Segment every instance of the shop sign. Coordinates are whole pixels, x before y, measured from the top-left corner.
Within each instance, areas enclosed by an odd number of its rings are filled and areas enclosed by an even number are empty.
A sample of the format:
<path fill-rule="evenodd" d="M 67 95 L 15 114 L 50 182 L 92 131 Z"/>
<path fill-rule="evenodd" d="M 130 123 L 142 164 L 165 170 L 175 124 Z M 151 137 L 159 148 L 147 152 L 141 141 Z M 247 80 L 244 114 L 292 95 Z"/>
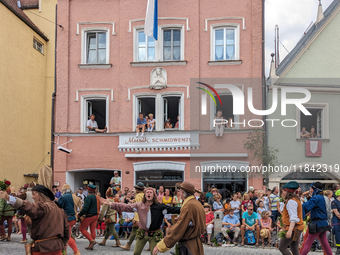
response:
<path fill-rule="evenodd" d="M 167 149 L 167 148 L 190 149 L 198 149 L 199 145 L 199 132 L 169 132 L 168 134 L 166 130 L 162 132 L 151 132 L 145 133 L 144 137 L 136 137 L 135 133 L 125 133 L 119 135 L 119 150 L 126 149 L 156 149 L 162 148 Z"/>

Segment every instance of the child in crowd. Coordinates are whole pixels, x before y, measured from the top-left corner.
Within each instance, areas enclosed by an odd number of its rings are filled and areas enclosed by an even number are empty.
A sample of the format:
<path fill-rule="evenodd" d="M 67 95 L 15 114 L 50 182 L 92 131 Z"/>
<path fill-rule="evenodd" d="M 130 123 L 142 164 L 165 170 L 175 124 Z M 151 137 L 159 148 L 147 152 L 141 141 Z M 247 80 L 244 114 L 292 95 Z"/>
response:
<path fill-rule="evenodd" d="M 153 114 L 151 112 L 149 115 L 147 126 L 147 130 L 150 132 L 152 132 L 155 128 L 155 124 L 156 120 L 153 118 Z"/>
<path fill-rule="evenodd" d="M 249 205 L 253 203 L 251 202 L 253 201 L 249 200 L 249 196 L 248 193 L 245 193 L 243 196 L 243 200 L 241 204 L 241 206 L 242 212 L 246 212 Z"/>

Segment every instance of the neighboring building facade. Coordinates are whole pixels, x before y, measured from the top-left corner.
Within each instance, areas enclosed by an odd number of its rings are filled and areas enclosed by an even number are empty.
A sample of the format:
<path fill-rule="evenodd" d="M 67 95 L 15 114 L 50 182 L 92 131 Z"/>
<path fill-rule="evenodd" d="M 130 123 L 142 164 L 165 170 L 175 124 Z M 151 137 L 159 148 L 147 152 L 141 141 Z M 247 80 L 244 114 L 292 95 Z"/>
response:
<path fill-rule="evenodd" d="M 191 180 L 196 187 L 204 189 L 213 184 L 222 191 L 246 190 L 250 185 L 262 190 L 262 176 L 251 178 L 246 174 L 238 175 L 233 173 L 208 175 L 195 173 L 195 166 L 217 165 L 222 166 L 232 165 L 236 168 L 258 164 L 244 147 L 244 141 L 252 129 L 239 125 L 226 129 L 223 137 L 216 137 L 211 123 L 219 107 L 225 111 L 225 115 L 239 122 L 257 118 L 246 108 L 244 116 L 234 116 L 230 92 L 222 89 L 220 82 L 230 84 L 231 80 L 208 80 L 212 78 L 237 78 L 233 84 L 244 91 L 253 86 L 254 107 L 262 110 L 262 35 L 263 1 L 258 0 L 245 3 L 238 1 L 203 1 L 199 0 L 181 1 L 159 1 L 159 13 L 158 42 L 143 33 L 147 0 L 101 1 L 59 0 L 57 18 L 63 29 L 57 29 L 57 89 L 55 123 L 55 142 L 72 151 L 70 155 L 60 150 L 56 151 L 54 158 L 54 181 L 69 184 L 75 189 L 84 184 L 94 183 L 102 193 L 107 187 L 114 170 L 119 170 L 123 186 L 131 187 L 139 181 L 157 188 L 161 185 L 172 188 L 184 180 Z M 220 105 L 215 106 L 212 99 L 208 103 L 206 116 L 201 116 L 198 110 L 202 92 L 196 89 L 198 78 L 209 82 L 220 93 L 222 101 L 228 106 L 224 108 Z M 145 133 L 144 137 L 136 137 L 136 123 L 140 111 L 145 116 L 151 112 L 156 120 L 155 131 Z M 95 114 L 100 129 L 107 127 L 107 133 L 95 133 L 87 130 L 86 124 L 91 114 Z M 178 128 L 164 129 L 165 120 L 170 118 L 170 123 L 175 127 L 178 118 Z"/>
<path fill-rule="evenodd" d="M 293 105 L 287 105 L 287 115 L 282 117 L 280 99 L 276 112 L 267 118 L 272 119 L 292 119 L 297 121 L 297 127 L 284 128 L 279 123 L 273 127 L 268 126 L 269 146 L 279 149 L 278 160 L 282 165 L 288 167 L 286 172 L 272 174 L 269 181 L 270 187 L 281 186 L 285 183 L 294 180 L 299 182 L 303 190 L 307 190 L 314 181 L 321 181 L 329 190 L 334 182 L 340 182 L 340 174 L 338 154 L 338 142 L 340 141 L 338 112 L 340 107 L 339 97 L 340 89 L 340 77 L 339 73 L 340 61 L 336 56 L 340 56 L 340 50 L 338 46 L 340 38 L 340 34 L 336 32 L 340 24 L 340 1 L 335 0 L 323 14 L 321 5 L 319 7 L 318 22 L 312 26 L 296 46 L 278 67 L 275 74 L 273 62 L 269 81 L 268 108 L 272 106 L 273 89 L 278 88 L 278 98 L 281 99 L 281 89 L 286 88 L 302 87 L 310 91 L 311 99 L 302 105 L 313 115 L 305 115 Z M 309 137 L 301 137 L 303 126 L 309 134 L 313 126 L 316 134 Z M 302 98 L 305 96 L 297 93 L 290 93 L 288 98 Z M 291 121 L 285 125 L 294 125 Z"/>
<path fill-rule="evenodd" d="M 54 67 L 54 23 L 49 31 L 40 25 L 48 22 L 45 20 L 35 20 L 18 7 L 18 0 L 0 0 L 0 14 L 1 20 L 0 29 L 2 33 L 0 40 L 0 45 L 2 50 L 0 60 L 0 117 L 3 122 L 3 129 L 0 135 L 1 144 L 0 153 L 0 169 L 3 177 L 11 181 L 13 186 L 18 188 L 25 183 L 36 179 L 24 175 L 33 174 L 38 167 L 51 162 L 48 154 L 50 150 L 51 97 L 53 89 L 53 73 L 48 71 Z M 39 173 L 39 168 L 35 173 Z M 24 2 L 21 7 L 25 6 Z M 50 78 L 52 82 L 48 82 Z"/>

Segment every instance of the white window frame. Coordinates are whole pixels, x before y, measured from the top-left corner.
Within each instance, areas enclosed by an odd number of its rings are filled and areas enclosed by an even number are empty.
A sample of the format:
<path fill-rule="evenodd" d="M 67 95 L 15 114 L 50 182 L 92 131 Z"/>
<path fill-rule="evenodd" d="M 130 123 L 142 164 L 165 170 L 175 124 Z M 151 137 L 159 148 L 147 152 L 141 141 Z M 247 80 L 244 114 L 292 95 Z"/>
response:
<path fill-rule="evenodd" d="M 44 54 L 44 44 L 35 37 L 33 37 L 33 48 L 35 49 L 42 54 Z M 41 45 L 41 49 L 40 51 L 37 47 L 39 46 L 35 47 L 35 44 L 39 44 Z"/>
<path fill-rule="evenodd" d="M 185 93 L 181 92 L 178 93 L 174 92 L 162 93 L 161 96 L 161 104 L 162 112 L 161 110 L 162 116 L 162 121 L 161 125 L 162 127 L 162 131 L 180 130 L 184 130 L 184 118 L 182 117 L 184 114 L 184 94 Z M 171 128 L 173 129 L 165 129 L 164 126 L 165 123 L 163 122 L 165 121 L 164 116 L 164 98 L 166 97 L 180 97 L 179 116 L 179 128 L 177 129 Z M 156 121 L 157 123 L 157 120 Z"/>
<path fill-rule="evenodd" d="M 323 111 L 322 114 L 322 125 L 321 129 L 322 131 L 321 135 L 322 134 L 321 138 L 310 138 L 313 139 L 329 139 L 329 103 L 307 103 L 302 105 L 308 110 L 309 109 L 319 109 Z M 301 115 L 300 109 L 296 108 L 296 119 L 298 123 L 297 127 L 296 128 L 296 139 L 310 139 L 308 138 L 301 138 L 300 134 L 301 132 L 301 122 L 300 113 Z M 317 129 L 316 127 L 316 131 L 317 133 Z"/>
<path fill-rule="evenodd" d="M 176 29 L 180 29 L 181 33 L 180 34 L 181 38 L 181 42 L 180 46 L 181 48 L 180 55 L 181 53 L 180 60 L 166 60 L 166 62 L 177 61 L 182 61 L 186 58 L 184 57 L 185 47 L 185 40 L 184 25 L 174 24 L 170 24 L 172 25 L 165 25 L 159 26 L 159 32 L 158 30 L 159 39 L 160 43 L 159 44 L 158 51 L 161 61 L 165 61 L 163 57 L 163 50 L 164 38 L 163 31 L 165 30 Z"/>
<path fill-rule="evenodd" d="M 87 101 L 94 100 L 106 100 L 106 121 L 107 133 L 109 130 L 109 95 L 91 94 L 93 95 L 85 95 L 81 96 L 81 102 L 80 106 L 81 108 L 80 121 L 81 129 L 80 127 L 81 133 L 89 133 L 87 129 L 86 124 L 88 119 L 87 108 Z"/>
<path fill-rule="evenodd" d="M 110 30 L 109 28 L 89 27 L 91 28 L 83 28 L 82 31 L 81 51 L 81 64 L 86 65 L 93 65 L 98 63 L 87 63 L 87 48 L 88 44 L 87 39 L 87 34 L 90 33 L 102 32 L 106 33 L 106 62 L 104 63 L 100 63 L 97 65 L 104 64 L 109 64 L 110 60 L 109 61 L 110 51 Z"/>
<path fill-rule="evenodd" d="M 212 99 L 213 98 L 209 97 L 210 103 L 210 130 L 215 130 L 214 124 L 213 126 L 215 116 L 216 108 L 215 104 Z M 226 130 L 233 130 L 241 128 L 239 124 L 234 124 L 235 123 L 239 123 L 240 117 L 240 115 L 234 115 L 234 117 L 233 122 L 234 128 L 227 128 L 225 127 Z M 225 95 L 229 95 L 232 96 L 232 93 L 227 91 L 217 91 L 217 93 L 221 96 Z"/>
<path fill-rule="evenodd" d="M 139 48 L 138 42 L 139 36 L 138 38 L 138 33 L 142 31 L 144 31 L 144 26 L 136 26 L 134 27 L 133 38 L 133 56 L 134 62 L 152 62 L 156 61 L 158 54 L 158 41 L 155 40 L 155 59 L 153 60 L 139 61 L 138 56 L 138 46 Z M 146 37 L 148 37 L 147 35 Z M 147 49 L 147 46 L 146 47 Z"/>
<path fill-rule="evenodd" d="M 156 124 L 155 131 L 165 131 L 164 126 L 164 97 L 180 97 L 180 109 L 179 128 L 177 129 L 170 129 L 173 130 L 184 130 L 184 96 L 184 92 L 165 92 L 163 93 L 157 93 L 152 94 L 146 93 L 138 93 L 133 95 L 133 112 L 132 116 L 133 120 L 132 121 L 133 125 L 132 129 L 135 133 L 136 130 L 137 120 L 139 114 L 139 110 L 138 99 L 143 98 L 155 98 L 155 114 Z"/>
<path fill-rule="evenodd" d="M 210 35 L 211 40 L 210 45 L 210 52 L 211 52 L 210 56 L 210 60 L 218 62 L 219 61 L 235 61 L 240 60 L 240 25 L 236 23 L 220 23 L 218 24 L 212 24 L 210 29 L 211 37 Z M 233 60 L 225 60 L 227 59 L 219 60 L 215 60 L 215 30 L 222 29 L 222 28 L 227 29 L 234 29 L 235 31 L 235 59 Z"/>

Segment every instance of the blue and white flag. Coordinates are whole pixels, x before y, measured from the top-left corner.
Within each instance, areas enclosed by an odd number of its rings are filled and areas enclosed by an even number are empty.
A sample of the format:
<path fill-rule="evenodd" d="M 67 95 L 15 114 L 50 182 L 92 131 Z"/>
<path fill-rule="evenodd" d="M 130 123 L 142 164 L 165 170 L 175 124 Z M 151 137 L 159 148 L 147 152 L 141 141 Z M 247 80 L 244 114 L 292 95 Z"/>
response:
<path fill-rule="evenodd" d="M 145 24 L 144 31 L 145 35 L 152 37 L 156 40 L 158 40 L 158 0 L 148 0 L 147 8 L 146 13 Z"/>

